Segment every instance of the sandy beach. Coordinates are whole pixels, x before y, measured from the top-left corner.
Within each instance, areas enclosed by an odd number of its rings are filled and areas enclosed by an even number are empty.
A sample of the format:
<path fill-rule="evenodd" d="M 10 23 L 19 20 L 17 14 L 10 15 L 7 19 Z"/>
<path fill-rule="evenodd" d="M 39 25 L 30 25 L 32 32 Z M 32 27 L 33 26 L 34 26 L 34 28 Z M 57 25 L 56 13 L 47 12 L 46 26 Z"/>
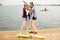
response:
<path fill-rule="evenodd" d="M 45 36 L 47 38 L 44 40 L 60 40 L 60 28 L 52 28 L 54 29 L 50 29 L 38 30 L 38 34 Z M 15 36 L 22 31 L 19 30 L 15 30 L 11 31 L 0 31 L 0 40 L 31 40 L 28 38 L 17 38 L 19 37 Z M 41 40 L 43 39 L 36 38 L 32 38 L 32 40 Z M 22 32 L 26 32 L 26 30 L 23 30 Z M 30 31 L 30 30 L 29 29 L 29 31 Z"/>

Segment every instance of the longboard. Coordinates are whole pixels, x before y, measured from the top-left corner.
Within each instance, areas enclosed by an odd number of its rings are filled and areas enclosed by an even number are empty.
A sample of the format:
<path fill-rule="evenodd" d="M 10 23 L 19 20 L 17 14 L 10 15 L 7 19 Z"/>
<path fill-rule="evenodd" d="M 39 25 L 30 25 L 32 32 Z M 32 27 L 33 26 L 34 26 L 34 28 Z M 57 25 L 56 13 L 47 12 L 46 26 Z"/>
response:
<path fill-rule="evenodd" d="M 17 36 L 21 38 L 44 38 L 45 39 L 47 37 L 41 36 L 43 35 L 33 34 L 18 34 Z"/>

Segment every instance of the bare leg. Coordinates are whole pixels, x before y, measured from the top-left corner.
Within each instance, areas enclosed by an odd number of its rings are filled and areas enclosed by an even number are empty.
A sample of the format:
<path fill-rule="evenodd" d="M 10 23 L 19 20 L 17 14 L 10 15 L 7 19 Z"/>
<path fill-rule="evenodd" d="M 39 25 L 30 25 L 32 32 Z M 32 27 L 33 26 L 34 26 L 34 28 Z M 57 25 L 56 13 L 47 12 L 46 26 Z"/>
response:
<path fill-rule="evenodd" d="M 28 22 L 26 20 L 26 25 L 27 35 L 28 33 Z"/>
<path fill-rule="evenodd" d="M 27 28 L 27 35 L 28 33 L 28 32 L 30 24 L 30 20 L 27 20 L 27 24 L 26 22 Z"/>
<path fill-rule="evenodd" d="M 24 22 L 22 23 L 21 32 L 22 32 L 24 26 L 26 26 L 26 22 Z"/>
<path fill-rule="evenodd" d="M 35 30 L 37 32 L 35 25 L 35 20 L 32 20 L 31 22 L 31 26 L 34 32 Z"/>

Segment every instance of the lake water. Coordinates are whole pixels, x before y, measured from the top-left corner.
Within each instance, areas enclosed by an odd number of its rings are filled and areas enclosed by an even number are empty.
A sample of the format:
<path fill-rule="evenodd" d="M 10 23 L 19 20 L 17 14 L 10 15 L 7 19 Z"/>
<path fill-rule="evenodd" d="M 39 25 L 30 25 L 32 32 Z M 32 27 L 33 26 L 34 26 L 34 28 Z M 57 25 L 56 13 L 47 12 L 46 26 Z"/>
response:
<path fill-rule="evenodd" d="M 36 11 L 37 15 L 37 17 L 36 24 L 35 24 L 37 29 L 42 29 L 55 28 L 60 28 L 60 6 L 35 6 Z M 0 28 L 1 32 L 3 30 L 19 30 L 21 28 L 22 22 L 22 16 L 21 18 L 22 14 L 22 10 L 23 6 L 21 5 L 19 6 L 0 6 Z M 45 12 L 46 11 L 39 11 L 45 8 L 47 8 L 49 10 Z"/>

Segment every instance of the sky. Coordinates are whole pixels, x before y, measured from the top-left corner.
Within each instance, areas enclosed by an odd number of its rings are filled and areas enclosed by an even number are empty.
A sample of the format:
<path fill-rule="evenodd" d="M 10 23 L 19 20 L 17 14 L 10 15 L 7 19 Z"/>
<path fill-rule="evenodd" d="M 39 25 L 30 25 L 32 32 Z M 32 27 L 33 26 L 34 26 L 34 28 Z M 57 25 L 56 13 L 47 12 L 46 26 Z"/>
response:
<path fill-rule="evenodd" d="M 60 4 L 60 0 L 24 0 L 25 1 L 28 3 L 32 1 L 36 4 L 47 4 L 45 5 L 52 4 Z M 7 5 L 22 5 L 24 3 L 22 2 L 23 0 L 0 0 L 0 4 Z"/>

